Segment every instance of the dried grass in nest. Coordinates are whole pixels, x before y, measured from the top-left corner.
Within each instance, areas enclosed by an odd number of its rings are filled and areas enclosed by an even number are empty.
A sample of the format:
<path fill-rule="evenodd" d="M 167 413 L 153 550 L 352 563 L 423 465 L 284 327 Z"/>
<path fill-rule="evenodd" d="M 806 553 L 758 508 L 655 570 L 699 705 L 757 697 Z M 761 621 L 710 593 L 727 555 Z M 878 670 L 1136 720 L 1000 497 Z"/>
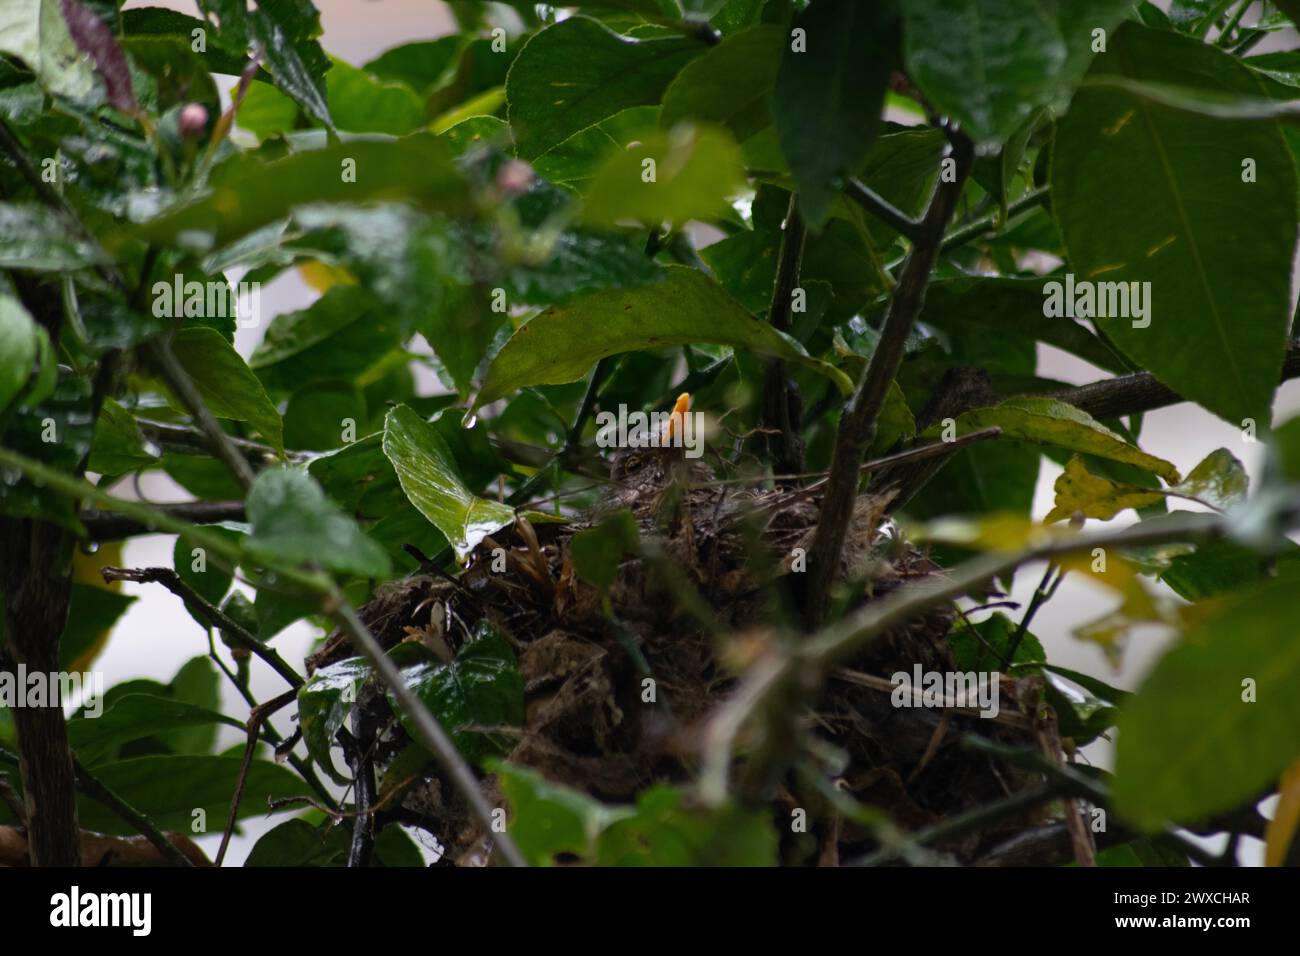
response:
<path fill-rule="evenodd" d="M 489 620 L 514 644 L 525 686 L 526 722 L 506 759 L 609 802 L 630 802 L 649 784 L 689 779 L 700 723 L 729 692 L 735 676 L 719 655 L 742 658 L 772 632 L 796 548 L 811 549 L 818 503 L 802 490 L 752 491 L 713 482 L 707 468 L 658 455 L 615 470 L 616 484 L 589 517 L 563 526 L 518 524 L 488 540 L 457 578 L 422 573 L 382 586 L 360 614 L 386 648 L 409 639 L 446 641 L 445 654 L 455 650 L 481 618 Z M 1016 697 L 1016 681 L 1003 679 L 1002 718 L 996 724 L 939 710 L 891 706 L 888 679 L 895 671 L 954 669 L 947 639 L 954 615 L 945 608 L 926 613 L 875 641 L 832 680 L 806 724 L 848 754 L 848 765 L 835 785 L 859 801 L 883 808 L 904 828 L 923 828 L 961 810 L 1005 796 L 1027 785 L 1023 774 L 960 747 L 961 733 L 974 722 L 984 734 L 1013 744 L 1033 739 Z M 909 581 L 942 572 L 926 557 L 880 531 L 890 496 L 860 496 L 844 550 L 840 578 L 864 581 L 861 602 L 873 600 Z M 576 575 L 567 547 L 572 535 L 621 507 L 631 510 L 656 561 L 624 556 L 609 598 L 623 634 L 606 617 L 599 592 Z M 461 860 L 481 859 L 485 842 L 447 787 L 432 779 L 407 798 L 406 806 L 430 819 Z M 674 590 L 683 581 L 706 598 L 721 629 L 734 635 L 724 647 L 684 610 Z M 870 834 L 847 825 L 835 827 L 831 859 L 871 848 Z M 307 664 L 313 670 L 352 655 L 345 638 L 336 633 Z M 642 704 L 642 670 L 628 643 L 639 651 L 655 680 L 657 704 Z M 497 545 L 507 549 L 507 570 L 493 574 L 490 553 Z M 942 848 L 969 859 L 978 849 L 973 840 Z M 777 805 L 795 799 L 783 792 Z"/>

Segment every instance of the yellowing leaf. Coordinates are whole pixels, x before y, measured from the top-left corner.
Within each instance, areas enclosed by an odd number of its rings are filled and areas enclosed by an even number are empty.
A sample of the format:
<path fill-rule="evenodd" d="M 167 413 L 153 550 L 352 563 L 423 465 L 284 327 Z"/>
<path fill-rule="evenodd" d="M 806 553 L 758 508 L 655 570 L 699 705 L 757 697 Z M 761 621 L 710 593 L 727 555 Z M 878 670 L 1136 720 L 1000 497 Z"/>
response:
<path fill-rule="evenodd" d="M 1296 761 L 1282 776 L 1279 788 L 1280 800 L 1266 829 L 1265 840 L 1265 866 L 1280 867 L 1285 864 L 1289 847 L 1294 839 L 1297 828 L 1300 824 L 1300 761 Z"/>
<path fill-rule="evenodd" d="M 1001 427 L 1003 439 L 1018 439 L 1090 454 L 1141 467 L 1156 474 L 1170 484 L 1179 482 L 1179 473 L 1171 463 L 1142 451 L 1080 409 L 1054 399 L 1044 398 L 1012 398 L 992 407 L 978 408 L 961 414 L 956 420 L 957 433 L 962 434 L 993 426 Z M 944 428 L 940 423 L 927 431 L 927 437 L 942 437 Z"/>

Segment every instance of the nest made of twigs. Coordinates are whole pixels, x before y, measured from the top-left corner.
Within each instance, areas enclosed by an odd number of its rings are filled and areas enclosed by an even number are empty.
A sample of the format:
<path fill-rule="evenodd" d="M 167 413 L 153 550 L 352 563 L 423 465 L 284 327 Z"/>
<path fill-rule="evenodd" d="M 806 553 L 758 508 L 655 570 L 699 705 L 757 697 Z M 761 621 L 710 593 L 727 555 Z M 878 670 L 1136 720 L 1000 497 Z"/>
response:
<path fill-rule="evenodd" d="M 508 760 L 606 801 L 628 803 L 650 784 L 690 779 L 702 723 L 736 683 L 735 662 L 751 659 L 772 639 L 799 570 L 797 555 L 810 549 L 818 515 L 817 500 L 805 490 L 745 490 L 714 481 L 706 468 L 660 455 L 614 472 L 618 479 L 593 513 L 563 525 L 518 523 L 483 542 L 460 574 L 421 573 L 381 586 L 360 613 L 384 647 L 418 639 L 448 657 L 484 618 L 506 636 L 516 650 L 525 690 L 526 724 L 512 733 Z M 940 607 L 883 636 L 833 678 L 803 724 L 848 757 L 834 785 L 854 799 L 884 809 L 903 828 L 918 829 L 1027 785 L 1023 773 L 960 746 L 962 725 L 974 718 L 936 710 L 892 707 L 887 680 L 895 671 L 954 669 L 947 638 L 954 612 Z M 914 579 L 942 573 L 931 561 L 884 530 L 889 494 L 859 497 L 838 573 L 842 580 L 862 583 L 856 601 L 869 602 Z M 578 577 L 568 547 L 573 535 L 621 507 L 635 515 L 647 557 L 625 555 L 609 593 L 610 615 L 598 590 Z M 458 861 L 482 862 L 489 846 L 454 793 L 433 773 L 403 797 L 406 811 L 421 814 Z M 814 847 L 787 848 L 795 858 L 831 862 L 873 849 L 871 834 L 850 824 L 819 828 Z M 1003 680 L 1003 719 L 985 732 L 1009 742 L 1023 742 L 1030 734 L 1011 678 Z M 310 671 L 353 655 L 346 638 L 336 632 L 308 662 Z M 719 634 L 688 611 L 680 597 L 684 585 L 705 599 Z M 773 812 L 788 822 L 790 808 L 809 799 L 782 787 L 772 800 Z M 980 837 L 940 848 L 966 860 L 979 853 Z M 654 704 L 642 701 L 646 666 L 656 684 Z M 505 570 L 493 571 L 492 549 L 505 548 Z"/>

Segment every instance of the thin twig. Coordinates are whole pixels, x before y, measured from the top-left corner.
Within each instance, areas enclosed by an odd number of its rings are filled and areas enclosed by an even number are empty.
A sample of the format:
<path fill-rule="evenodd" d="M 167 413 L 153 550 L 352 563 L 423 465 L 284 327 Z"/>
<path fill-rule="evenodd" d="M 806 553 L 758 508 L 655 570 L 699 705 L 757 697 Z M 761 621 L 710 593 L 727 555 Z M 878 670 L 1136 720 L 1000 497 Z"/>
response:
<path fill-rule="evenodd" d="M 860 205 L 868 212 L 910 240 L 917 241 L 921 235 L 922 223 L 909 217 L 859 180 L 850 178 L 845 185 L 845 195 Z"/>
<path fill-rule="evenodd" d="M 865 857 L 847 862 L 848 866 L 876 866 L 887 863 L 905 853 L 906 848 L 911 845 L 926 847 L 944 844 L 969 833 L 981 831 L 1009 817 L 1013 817 L 1058 798 L 1063 791 L 1057 786 L 1041 785 L 1026 789 L 994 802 L 954 815 L 914 835 L 902 845 L 885 847 Z"/>
<path fill-rule="evenodd" d="M 113 567 L 106 567 L 100 570 L 104 580 L 109 582 L 122 580 L 140 583 L 159 583 L 197 610 L 231 642 L 255 655 L 269 665 L 295 689 L 303 686 L 304 680 L 274 649 L 259 641 L 244 628 L 199 594 L 172 569 L 159 567 L 137 569 Z"/>
<path fill-rule="evenodd" d="M 781 359 L 769 359 L 766 365 L 764 391 L 764 421 L 770 432 L 768 439 L 769 456 L 776 471 L 798 472 L 803 470 L 803 454 L 802 441 L 798 431 L 799 419 L 791 407 L 795 397 L 786 373 L 786 365 Z M 798 194 L 792 192 L 783 226 L 776 273 L 768 316 L 769 324 L 776 330 L 788 335 L 792 329 L 793 294 L 798 285 L 807 229 L 798 210 Z"/>
<path fill-rule="evenodd" d="M 731 758 L 731 743 L 740 727 L 793 684 L 812 694 L 825 675 L 881 636 L 934 607 L 956 599 L 1025 564 L 1091 550 L 1095 548 L 1116 549 L 1177 541 L 1201 541 L 1219 538 L 1229 528 L 1223 516 L 1192 513 L 1170 517 L 1158 522 L 1097 534 L 1059 533 L 1043 543 L 1015 552 L 985 554 L 957 566 L 945 577 L 934 577 L 900 587 L 793 647 L 774 654 L 745 673 L 731 699 L 720 707 L 709 723 L 700 790 L 706 800 L 715 801 L 725 796 L 727 771 Z M 1287 527 L 1300 521 L 1300 508 L 1291 508 L 1283 517 Z"/>
<path fill-rule="evenodd" d="M 297 690 L 291 690 L 271 700 L 252 709 L 247 720 L 247 737 L 245 749 L 225 828 L 215 862 L 218 867 L 222 865 L 238 816 L 238 811 L 260 735 L 262 725 L 270 716 L 297 699 Z"/>
<path fill-rule="evenodd" d="M 245 507 L 243 501 L 197 501 L 191 502 L 157 504 L 152 507 L 179 520 L 197 524 L 213 524 L 228 521 L 244 521 L 246 516 Z M 82 511 L 79 517 L 86 529 L 90 540 L 101 542 L 121 539 L 141 534 L 151 533 L 154 529 L 138 519 L 114 512 L 92 508 Z"/>
<path fill-rule="evenodd" d="M 930 274 L 936 262 L 944 229 L 950 220 L 973 161 L 974 148 L 969 140 L 957 133 L 954 138 L 955 173 L 951 181 L 940 182 L 927 209 L 917 241 L 912 246 L 893 294 L 880 336 L 859 385 L 843 411 L 836 434 L 831 469 L 810 554 L 804 601 L 805 623 L 812 629 L 824 621 L 857 493 L 860 466 L 876 432 L 878 418 L 902 358 L 907 338 L 922 308 Z"/>
<path fill-rule="evenodd" d="M 87 796 L 107 807 L 155 846 L 163 856 L 175 865 L 188 867 L 193 865 L 192 861 L 145 815 L 133 807 L 105 785 L 80 763 L 74 755 L 73 760 L 78 788 Z"/>
<path fill-rule="evenodd" d="M 998 224 L 998 213 L 995 212 L 951 231 L 944 236 L 939 249 L 945 252 L 985 235 Z M 1031 191 L 1008 205 L 1004 222 L 1009 220 L 1025 210 L 1049 200 L 1050 188 L 1045 186 Z"/>
<path fill-rule="evenodd" d="M 223 462 L 242 487 L 247 490 L 254 483 L 255 475 L 246 458 L 233 443 L 204 401 L 197 387 L 177 358 L 166 340 L 156 340 L 149 346 L 149 353 L 162 377 L 193 417 L 196 423 L 208 439 L 211 451 Z"/>

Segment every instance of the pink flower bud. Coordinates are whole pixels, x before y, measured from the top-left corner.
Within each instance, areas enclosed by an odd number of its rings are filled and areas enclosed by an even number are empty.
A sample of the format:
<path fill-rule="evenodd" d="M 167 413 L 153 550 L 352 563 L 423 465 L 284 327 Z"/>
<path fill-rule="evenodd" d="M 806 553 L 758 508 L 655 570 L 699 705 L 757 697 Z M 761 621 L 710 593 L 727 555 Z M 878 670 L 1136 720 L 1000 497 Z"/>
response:
<path fill-rule="evenodd" d="M 534 171 L 529 163 L 516 159 L 508 161 L 499 169 L 496 179 L 497 188 L 507 197 L 514 196 L 524 193 L 534 184 Z"/>
<path fill-rule="evenodd" d="M 205 106 L 199 103 L 189 103 L 181 111 L 179 121 L 180 131 L 183 138 L 188 139 L 196 138 L 205 131 L 208 119 L 208 112 Z"/>

